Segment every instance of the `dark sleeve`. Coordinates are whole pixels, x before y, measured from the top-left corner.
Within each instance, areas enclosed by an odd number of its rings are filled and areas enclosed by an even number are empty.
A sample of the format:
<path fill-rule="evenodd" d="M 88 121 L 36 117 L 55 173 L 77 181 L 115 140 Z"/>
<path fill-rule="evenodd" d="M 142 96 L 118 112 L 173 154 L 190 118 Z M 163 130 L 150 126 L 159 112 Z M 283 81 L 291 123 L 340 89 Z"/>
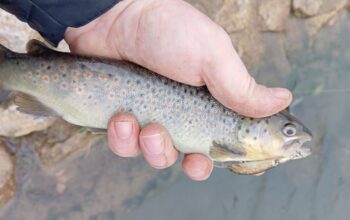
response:
<path fill-rule="evenodd" d="M 15 15 L 20 20 L 29 24 L 32 28 L 36 30 L 47 40 L 55 46 L 63 39 L 65 31 L 67 27 L 79 27 L 84 25 L 91 21 L 105 12 L 119 2 L 121 0 L 0 0 L 0 8 L 1 8 Z"/>

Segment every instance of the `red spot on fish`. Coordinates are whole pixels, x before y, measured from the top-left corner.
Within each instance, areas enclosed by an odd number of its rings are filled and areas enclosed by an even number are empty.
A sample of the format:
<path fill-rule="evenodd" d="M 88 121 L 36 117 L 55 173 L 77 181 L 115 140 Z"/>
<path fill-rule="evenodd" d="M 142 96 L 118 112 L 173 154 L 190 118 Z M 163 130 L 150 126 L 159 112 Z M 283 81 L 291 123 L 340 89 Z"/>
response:
<path fill-rule="evenodd" d="M 49 76 L 45 75 L 44 75 L 42 79 L 44 80 L 42 81 L 46 81 L 44 82 L 48 83 L 50 82 L 50 80 Z"/>
<path fill-rule="evenodd" d="M 117 85 L 119 85 L 120 80 L 118 78 L 114 78 L 114 83 Z"/>
<path fill-rule="evenodd" d="M 80 72 L 79 72 L 76 70 L 74 70 L 72 74 L 73 77 L 79 77 L 80 76 Z"/>
<path fill-rule="evenodd" d="M 77 87 L 76 90 L 76 91 L 78 94 L 82 94 L 84 91 L 85 90 L 81 87 Z"/>
<path fill-rule="evenodd" d="M 108 96 L 108 97 L 110 100 L 114 100 L 115 98 L 115 93 L 114 92 L 110 92 Z"/>
<path fill-rule="evenodd" d="M 102 80 L 107 80 L 108 79 L 108 75 L 101 73 L 103 74 L 99 74 L 99 79 Z"/>
<path fill-rule="evenodd" d="M 27 72 L 26 75 L 27 78 L 31 79 L 33 76 L 32 72 Z"/>
<path fill-rule="evenodd" d="M 77 84 L 77 80 L 73 79 L 72 80 L 71 82 L 72 86 L 76 86 Z"/>
<path fill-rule="evenodd" d="M 93 74 L 89 72 L 84 72 L 83 75 L 84 78 L 87 79 L 91 79 L 93 75 Z"/>
<path fill-rule="evenodd" d="M 57 82 L 59 80 L 59 76 L 57 74 L 53 76 L 53 81 Z"/>
<path fill-rule="evenodd" d="M 62 89 L 67 90 L 68 88 L 68 84 L 66 82 L 62 82 L 64 83 L 60 83 L 62 84 L 60 85 Z"/>

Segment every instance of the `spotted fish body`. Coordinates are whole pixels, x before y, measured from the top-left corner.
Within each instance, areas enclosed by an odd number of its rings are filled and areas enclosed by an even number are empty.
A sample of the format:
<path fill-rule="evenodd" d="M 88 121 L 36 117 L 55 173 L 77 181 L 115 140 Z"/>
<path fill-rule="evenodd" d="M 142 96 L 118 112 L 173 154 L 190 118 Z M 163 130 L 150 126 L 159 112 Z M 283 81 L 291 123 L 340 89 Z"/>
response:
<path fill-rule="evenodd" d="M 289 116 L 282 113 L 263 119 L 250 119 L 238 115 L 215 100 L 205 87 L 193 87 L 176 82 L 152 72 L 137 65 L 122 61 L 113 61 L 105 59 L 82 57 L 50 50 L 36 41 L 31 41 L 28 45 L 28 54 L 20 54 L 10 51 L 4 47 L 0 48 L 0 85 L 2 89 L 20 92 L 17 99 L 18 110 L 39 115 L 56 115 L 73 124 L 91 128 L 106 129 L 109 119 L 118 112 L 130 112 L 136 116 L 142 126 L 153 121 L 162 124 L 169 132 L 177 149 L 184 153 L 201 153 L 209 156 L 219 166 L 232 169 L 235 173 L 250 174 L 256 174 L 274 166 L 280 161 L 300 158 L 308 155 L 311 149 L 301 150 L 303 144 L 311 139 L 309 131 L 305 129 L 303 125 Z M 282 124 L 287 121 L 295 122 L 302 135 L 298 136 L 299 144 L 289 154 L 283 147 L 285 140 L 272 134 L 273 129 L 281 129 Z M 269 161 L 267 166 L 248 171 L 252 167 L 234 168 L 238 163 Z M 280 126 L 270 125 L 275 122 Z M 296 156 L 298 150 L 300 157 Z"/>

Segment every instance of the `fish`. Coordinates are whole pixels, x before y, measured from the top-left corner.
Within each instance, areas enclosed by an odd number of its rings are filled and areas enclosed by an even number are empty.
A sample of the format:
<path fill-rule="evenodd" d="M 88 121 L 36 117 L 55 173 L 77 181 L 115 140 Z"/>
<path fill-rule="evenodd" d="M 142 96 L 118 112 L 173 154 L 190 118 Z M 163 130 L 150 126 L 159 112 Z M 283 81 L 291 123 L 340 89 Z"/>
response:
<path fill-rule="evenodd" d="M 240 115 L 217 101 L 209 92 L 206 86 L 196 87 L 180 83 L 155 73 L 134 63 L 98 57 L 90 57 L 61 52 L 51 49 L 41 42 L 36 40 L 32 40 L 27 43 L 27 53 L 17 53 L 1 45 L 0 50 L 0 90 L 9 91 L 18 111 L 40 117 L 59 117 L 72 124 L 79 125 L 97 133 L 105 132 L 110 118 L 117 113 L 130 112 L 137 118 L 141 126 L 151 123 L 160 123 L 166 128 L 170 135 L 176 149 L 183 153 L 200 153 L 209 157 L 216 167 L 225 168 L 236 174 L 255 175 L 261 175 L 267 170 L 287 161 L 304 158 L 312 153 L 311 146 L 312 132 L 296 118 L 285 111 L 280 112 L 266 118 L 251 118 Z"/>

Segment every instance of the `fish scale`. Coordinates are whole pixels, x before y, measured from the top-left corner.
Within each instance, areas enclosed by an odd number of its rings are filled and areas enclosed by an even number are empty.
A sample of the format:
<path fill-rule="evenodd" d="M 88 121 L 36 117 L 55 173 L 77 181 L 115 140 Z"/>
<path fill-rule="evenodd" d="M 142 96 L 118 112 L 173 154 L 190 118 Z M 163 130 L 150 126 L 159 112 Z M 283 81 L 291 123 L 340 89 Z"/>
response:
<path fill-rule="evenodd" d="M 131 112 L 138 120 L 142 126 L 152 122 L 160 123 L 167 129 L 177 149 L 184 153 L 201 153 L 207 155 L 220 166 L 226 167 L 237 173 L 246 174 L 256 174 L 274 166 L 277 160 L 287 161 L 291 158 L 295 158 L 295 154 L 302 152 L 305 157 L 309 154 L 310 149 L 306 148 L 302 150 L 304 143 L 311 140 L 311 134 L 301 123 L 285 113 L 279 113 L 263 120 L 246 118 L 225 107 L 213 98 L 206 87 L 194 87 L 177 82 L 150 71 L 144 68 L 126 61 L 116 61 L 99 58 L 84 57 L 55 51 L 48 48 L 38 41 L 30 41 L 28 45 L 28 54 L 17 54 L 4 47 L 0 47 L 0 85 L 2 89 L 19 92 L 19 109 L 27 113 L 40 112 L 45 115 L 52 115 L 61 117 L 70 123 L 91 128 L 106 129 L 109 120 L 114 114 L 122 112 Z M 281 130 L 286 123 L 294 123 L 298 130 L 298 146 L 294 145 L 293 149 L 283 149 L 283 145 L 288 141 L 293 141 L 281 135 Z M 259 161 L 274 161 L 259 168 L 256 164 L 235 166 L 239 163 Z"/>

